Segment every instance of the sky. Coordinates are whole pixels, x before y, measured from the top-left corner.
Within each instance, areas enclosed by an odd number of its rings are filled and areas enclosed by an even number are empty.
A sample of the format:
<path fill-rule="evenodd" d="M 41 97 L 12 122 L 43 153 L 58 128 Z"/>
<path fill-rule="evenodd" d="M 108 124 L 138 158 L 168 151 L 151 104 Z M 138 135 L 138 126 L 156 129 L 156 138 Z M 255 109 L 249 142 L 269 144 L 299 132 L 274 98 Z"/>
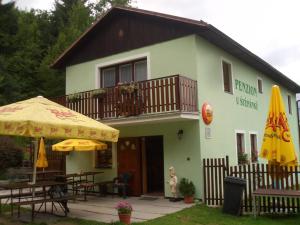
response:
<path fill-rule="evenodd" d="M 299 30 L 300 15 L 299 11 L 300 7 L 300 0 L 294 0 L 220 0 L 134 0 L 133 6 L 143 9 L 155 11 L 169 14 L 198 20 L 202 20 L 214 26 L 252 52 L 263 59 L 291 79 L 300 85 L 300 28 Z M 50 10 L 53 6 L 54 0 L 16 0 L 16 5 L 22 9 L 28 9 L 32 8 Z"/>

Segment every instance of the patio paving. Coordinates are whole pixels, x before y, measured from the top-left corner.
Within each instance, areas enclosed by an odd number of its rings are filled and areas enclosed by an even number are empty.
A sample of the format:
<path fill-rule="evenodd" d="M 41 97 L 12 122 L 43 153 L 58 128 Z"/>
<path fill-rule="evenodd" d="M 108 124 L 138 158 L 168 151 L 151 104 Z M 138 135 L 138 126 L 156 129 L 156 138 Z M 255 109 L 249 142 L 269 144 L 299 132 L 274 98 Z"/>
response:
<path fill-rule="evenodd" d="M 70 211 L 68 215 L 69 217 L 86 219 L 109 223 L 110 222 L 119 221 L 117 211 L 115 207 L 118 202 L 123 200 L 122 198 L 114 197 L 95 197 L 89 196 L 87 201 L 77 201 L 73 203 L 72 202 L 68 203 Z M 185 208 L 191 207 L 194 204 L 186 204 L 182 201 L 176 202 L 171 202 L 167 199 L 160 197 L 154 200 L 145 200 L 139 197 L 130 197 L 126 199 L 133 207 L 132 217 L 131 218 L 132 222 L 140 222 L 148 220 L 157 218 L 165 215 L 179 211 Z"/>
<path fill-rule="evenodd" d="M 124 199 L 119 197 L 113 196 L 115 197 L 109 196 L 104 197 L 92 196 L 88 196 L 86 201 L 77 200 L 68 202 L 68 206 L 70 210 L 68 217 L 73 218 L 77 218 L 102 222 L 109 223 L 119 221 L 118 215 L 115 207 L 119 201 L 123 201 Z M 156 218 L 172 213 L 176 212 L 189 207 L 193 206 L 195 204 L 186 204 L 182 201 L 175 202 L 171 202 L 163 197 L 155 197 L 155 199 L 147 200 L 141 197 L 128 197 L 126 200 L 132 205 L 133 209 L 131 220 L 133 222 L 141 222 Z M 38 213 L 35 220 L 39 222 L 47 221 L 51 220 L 54 221 L 60 218 L 49 214 Z M 20 220 L 23 221 L 30 221 L 30 211 L 26 212 L 22 212 Z M 47 204 L 47 211 L 51 213 L 51 204 Z M 7 191 L 1 191 L 1 194 L 7 193 Z M 62 214 L 60 210 L 56 213 Z M 36 204 L 36 209 L 40 208 Z M 26 206 L 26 208 L 30 208 L 30 206 Z"/>

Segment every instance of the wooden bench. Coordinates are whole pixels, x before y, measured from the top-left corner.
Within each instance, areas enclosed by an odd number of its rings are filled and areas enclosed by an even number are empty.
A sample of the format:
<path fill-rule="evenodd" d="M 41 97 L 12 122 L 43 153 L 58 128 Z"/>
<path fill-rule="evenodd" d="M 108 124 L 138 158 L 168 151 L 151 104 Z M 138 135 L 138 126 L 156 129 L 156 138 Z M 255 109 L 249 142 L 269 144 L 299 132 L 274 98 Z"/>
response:
<path fill-rule="evenodd" d="M 283 190 L 267 188 L 266 189 L 260 188 L 252 192 L 253 198 L 253 212 L 255 219 L 257 215 L 257 210 L 258 212 L 258 216 L 260 213 L 261 197 L 281 197 L 296 198 L 300 198 L 300 190 Z M 258 211 L 256 206 L 257 201 L 258 198 Z"/>
<path fill-rule="evenodd" d="M 94 187 L 98 187 L 99 193 L 99 195 L 105 196 L 105 195 L 107 192 L 107 187 L 106 189 L 107 184 L 112 183 L 109 181 L 105 181 L 107 182 L 89 182 L 81 183 L 78 185 L 78 189 L 82 188 L 84 192 L 84 199 L 86 202 L 87 198 L 87 194 L 90 193 L 97 193 L 94 191 Z"/>
<path fill-rule="evenodd" d="M 3 204 L 7 204 L 9 200 L 10 201 L 12 198 L 23 199 L 21 198 L 31 197 L 32 195 L 32 193 L 30 192 L 26 192 L 22 193 L 16 193 L 10 194 L 0 195 L 0 215 L 2 212 L 2 199 L 6 199 L 6 202 Z M 36 191 L 35 193 L 36 197 L 44 196 L 46 192 L 44 191 Z"/>
<path fill-rule="evenodd" d="M 66 204 L 64 205 L 68 200 L 75 200 L 77 196 L 73 195 L 67 195 L 62 197 L 56 198 L 44 198 L 26 201 L 22 201 L 11 203 L 14 205 L 18 207 L 18 218 L 20 215 L 20 206 L 29 205 L 31 205 L 31 219 L 33 222 L 35 214 L 36 213 L 38 213 L 43 205 L 49 202 L 52 204 L 51 213 L 54 214 L 53 212 L 53 208 L 57 209 L 55 205 L 56 202 L 60 206 L 63 211 L 65 216 L 67 216 L 67 214 L 69 211 Z M 37 204 L 41 204 L 38 210 L 36 212 L 35 209 L 35 205 Z"/>

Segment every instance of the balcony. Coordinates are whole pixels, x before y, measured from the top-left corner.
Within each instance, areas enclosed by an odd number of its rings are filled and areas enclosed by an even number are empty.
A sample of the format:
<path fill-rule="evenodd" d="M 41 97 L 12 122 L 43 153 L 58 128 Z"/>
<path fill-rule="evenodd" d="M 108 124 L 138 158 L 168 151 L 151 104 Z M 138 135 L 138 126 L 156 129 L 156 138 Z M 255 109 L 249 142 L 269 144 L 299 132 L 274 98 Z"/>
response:
<path fill-rule="evenodd" d="M 194 119 L 198 117 L 197 94 L 197 81 L 178 75 L 177 75 L 127 84 L 120 85 L 113 87 L 94 90 L 53 98 L 52 100 L 75 111 L 97 120 L 103 120 L 112 121 L 117 119 L 122 120 L 126 120 L 141 117 L 148 117 L 146 118 L 178 114 L 193 115 Z"/>

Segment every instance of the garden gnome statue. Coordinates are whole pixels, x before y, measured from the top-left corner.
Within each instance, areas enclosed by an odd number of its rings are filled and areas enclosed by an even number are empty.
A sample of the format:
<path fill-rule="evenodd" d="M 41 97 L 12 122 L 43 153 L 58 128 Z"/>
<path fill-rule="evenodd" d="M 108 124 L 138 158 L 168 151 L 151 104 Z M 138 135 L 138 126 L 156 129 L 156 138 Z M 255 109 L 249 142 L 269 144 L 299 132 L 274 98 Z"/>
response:
<path fill-rule="evenodd" d="M 169 169 L 169 173 L 170 179 L 168 182 L 170 186 L 170 188 L 173 198 L 173 200 L 176 200 L 177 198 L 177 180 L 178 182 L 177 177 L 175 171 L 175 169 L 172 165 Z"/>

